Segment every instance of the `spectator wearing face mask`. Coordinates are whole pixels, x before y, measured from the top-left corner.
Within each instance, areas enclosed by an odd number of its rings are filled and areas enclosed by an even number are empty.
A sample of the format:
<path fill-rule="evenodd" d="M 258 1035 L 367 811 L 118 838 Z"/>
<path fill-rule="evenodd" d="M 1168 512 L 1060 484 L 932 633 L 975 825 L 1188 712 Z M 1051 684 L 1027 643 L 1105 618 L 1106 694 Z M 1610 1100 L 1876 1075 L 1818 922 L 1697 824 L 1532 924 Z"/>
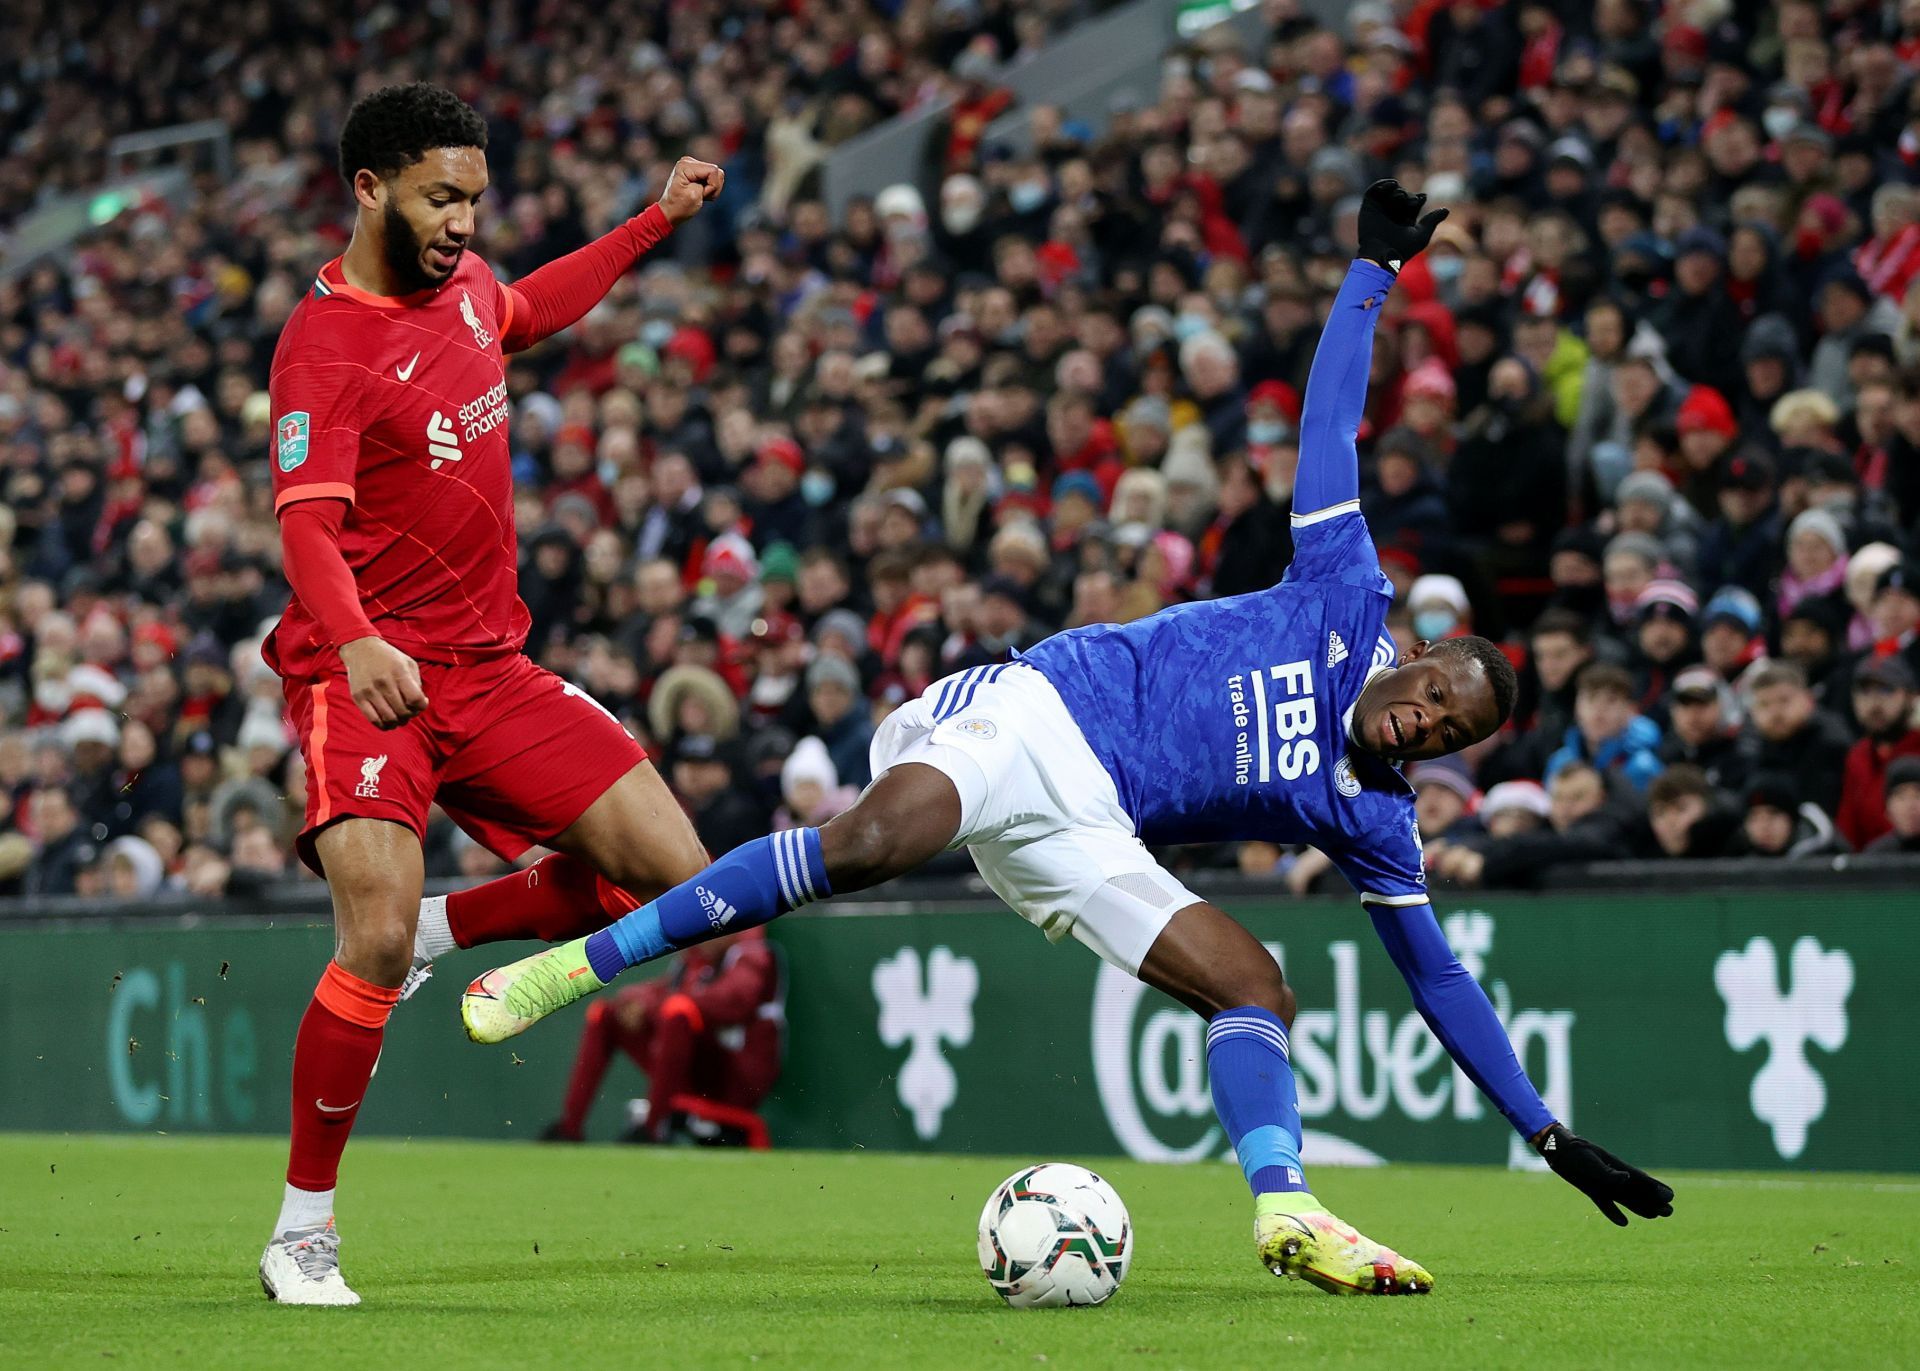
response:
<path fill-rule="evenodd" d="M 1472 633 L 1472 611 L 1464 587 L 1458 579 L 1450 575 L 1428 574 L 1416 579 L 1408 594 L 1408 604 L 1413 616 L 1413 629 L 1415 637 L 1432 643 Z"/>

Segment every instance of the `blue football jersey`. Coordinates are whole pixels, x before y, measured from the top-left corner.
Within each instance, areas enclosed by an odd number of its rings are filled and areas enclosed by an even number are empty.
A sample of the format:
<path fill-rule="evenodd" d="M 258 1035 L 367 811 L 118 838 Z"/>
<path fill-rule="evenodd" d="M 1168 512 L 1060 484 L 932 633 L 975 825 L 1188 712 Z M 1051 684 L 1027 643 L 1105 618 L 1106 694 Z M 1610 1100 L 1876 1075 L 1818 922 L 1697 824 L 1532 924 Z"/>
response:
<path fill-rule="evenodd" d="M 1280 584 L 1266 591 L 1176 606 L 1128 625 L 1101 625 L 1061 632 L 1019 655 L 1054 684 L 1116 788 L 1143 841 L 1165 843 L 1260 839 L 1314 845 L 1327 855 L 1359 893 L 1376 903 L 1403 904 L 1427 898 L 1411 788 L 1395 767 L 1348 743 L 1351 713 L 1369 677 L 1395 662 L 1398 651 L 1383 626 L 1393 595 L 1355 500 L 1295 522 L 1295 559 Z"/>

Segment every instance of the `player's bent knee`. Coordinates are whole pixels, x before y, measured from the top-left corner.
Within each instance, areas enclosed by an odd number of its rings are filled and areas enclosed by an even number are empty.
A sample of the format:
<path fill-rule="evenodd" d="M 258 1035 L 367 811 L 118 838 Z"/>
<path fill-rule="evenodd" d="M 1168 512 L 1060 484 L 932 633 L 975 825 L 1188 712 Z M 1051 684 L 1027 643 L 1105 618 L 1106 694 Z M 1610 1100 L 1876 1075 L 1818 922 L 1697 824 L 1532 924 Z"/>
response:
<path fill-rule="evenodd" d="M 1297 1010 L 1296 996 L 1276 965 L 1269 971 L 1263 968 L 1224 978 L 1218 986 L 1210 988 L 1209 1017 L 1235 1008 L 1252 1007 L 1266 1010 L 1290 1026 Z"/>
<path fill-rule="evenodd" d="M 355 927 L 341 929 L 339 947 L 335 959 L 346 970 L 377 985 L 397 985 L 404 979 L 412 961 L 414 942 L 413 930 L 405 920 L 398 917 L 365 922 Z"/>
<path fill-rule="evenodd" d="M 704 850 L 695 844 L 684 852 L 671 854 L 651 853 L 645 857 L 609 862 L 599 871 L 606 882 L 624 892 L 636 903 L 643 903 L 690 879 L 711 863 Z"/>
<path fill-rule="evenodd" d="M 906 869 L 912 863 L 903 861 L 899 840 L 893 826 L 883 815 L 862 812 L 858 807 L 832 819 L 822 830 L 822 854 L 833 889 L 843 892 L 862 889 L 886 880 Z"/>

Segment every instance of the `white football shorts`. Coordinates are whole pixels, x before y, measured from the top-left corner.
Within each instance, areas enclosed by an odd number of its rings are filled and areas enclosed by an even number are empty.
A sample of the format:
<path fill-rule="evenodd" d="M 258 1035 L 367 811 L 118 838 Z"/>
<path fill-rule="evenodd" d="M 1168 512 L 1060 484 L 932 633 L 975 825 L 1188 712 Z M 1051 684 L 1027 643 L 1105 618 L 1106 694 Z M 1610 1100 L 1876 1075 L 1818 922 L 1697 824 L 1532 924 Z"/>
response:
<path fill-rule="evenodd" d="M 1175 911 L 1200 901 L 1151 856 L 1119 802 L 1116 789 L 1052 684 L 1036 669 L 1017 663 L 969 670 L 943 679 L 886 718 L 872 740 L 870 754 L 874 777 L 901 763 L 933 766 L 952 780 L 961 798 L 962 821 L 951 847 L 966 847 L 987 884 L 999 898 L 1056 942 L 1071 933 L 1112 964 L 1133 975 Z"/>

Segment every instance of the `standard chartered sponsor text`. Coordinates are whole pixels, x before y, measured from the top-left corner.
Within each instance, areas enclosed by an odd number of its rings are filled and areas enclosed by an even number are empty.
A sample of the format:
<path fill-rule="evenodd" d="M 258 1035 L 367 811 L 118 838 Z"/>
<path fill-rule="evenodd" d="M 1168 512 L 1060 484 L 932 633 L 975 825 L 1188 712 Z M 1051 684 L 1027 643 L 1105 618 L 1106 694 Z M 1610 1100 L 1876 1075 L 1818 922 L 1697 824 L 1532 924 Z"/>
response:
<path fill-rule="evenodd" d="M 506 403 L 507 384 L 504 379 L 478 397 L 462 406 L 455 417 L 462 426 L 463 441 L 471 442 L 508 421 L 509 408 Z"/>

